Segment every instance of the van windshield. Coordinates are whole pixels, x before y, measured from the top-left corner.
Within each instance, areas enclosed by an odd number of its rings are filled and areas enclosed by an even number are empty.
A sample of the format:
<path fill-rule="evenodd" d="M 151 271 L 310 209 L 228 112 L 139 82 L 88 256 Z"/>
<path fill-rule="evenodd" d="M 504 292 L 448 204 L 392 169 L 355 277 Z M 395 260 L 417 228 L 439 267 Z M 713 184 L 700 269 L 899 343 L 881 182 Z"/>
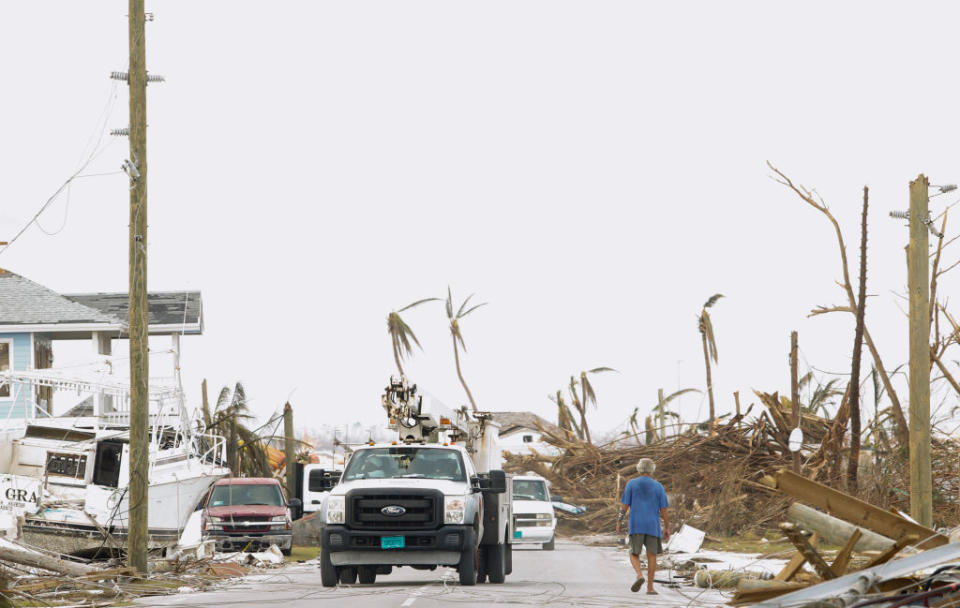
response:
<path fill-rule="evenodd" d="M 208 507 L 215 507 L 233 505 L 251 505 L 284 506 L 283 497 L 278 486 L 274 484 L 232 484 L 215 486 L 212 492 L 208 503 Z"/>
<path fill-rule="evenodd" d="M 362 479 L 389 478 L 420 478 L 466 481 L 465 471 L 460 453 L 455 450 L 430 448 L 406 447 L 371 448 L 359 451 L 350 459 L 342 478 L 347 481 Z"/>
<path fill-rule="evenodd" d="M 525 480 L 515 479 L 513 482 L 513 496 L 515 500 L 530 500 L 545 501 L 549 502 L 550 499 L 547 493 L 545 482 L 538 480 Z"/>

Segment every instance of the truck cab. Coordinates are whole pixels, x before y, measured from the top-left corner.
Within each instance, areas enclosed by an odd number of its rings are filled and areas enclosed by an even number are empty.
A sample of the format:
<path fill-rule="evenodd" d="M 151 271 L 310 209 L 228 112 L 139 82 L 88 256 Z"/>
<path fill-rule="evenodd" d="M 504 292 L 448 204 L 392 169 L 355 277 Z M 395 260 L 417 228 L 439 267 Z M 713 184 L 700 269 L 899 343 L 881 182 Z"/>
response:
<path fill-rule="evenodd" d="M 555 550 L 555 538 L 556 520 L 549 492 L 548 481 L 539 475 L 519 475 L 512 478 L 514 509 L 514 544 L 541 544 L 543 550 Z"/>
<path fill-rule="evenodd" d="M 432 570 L 440 566 L 456 567 L 461 584 L 470 585 L 486 581 L 501 584 L 512 569 L 512 489 L 503 470 L 485 468 L 496 451 L 491 439 L 497 436 L 495 424 L 486 429 L 485 422 L 464 411 L 458 420 L 453 412 L 432 413 L 417 399 L 415 409 L 389 408 L 391 425 L 403 420 L 397 441 L 387 444 L 373 444 L 357 448 L 347 464 L 338 484 L 331 489 L 322 506 L 321 515 L 325 524 L 322 532 L 320 562 L 322 585 L 327 586 L 351 582 L 374 583 L 378 574 L 389 574 L 395 566 Z M 397 391 L 401 403 L 408 404 L 417 389 L 392 379 L 384 403 L 397 403 Z"/>
<path fill-rule="evenodd" d="M 270 478 L 230 478 L 218 480 L 212 487 L 203 503 L 201 526 L 204 535 L 215 541 L 217 551 L 237 551 L 265 549 L 274 544 L 286 555 L 290 554 L 292 547 L 292 511 L 299 509 L 299 500 L 295 499 L 288 504 L 282 488 L 277 480 Z"/>

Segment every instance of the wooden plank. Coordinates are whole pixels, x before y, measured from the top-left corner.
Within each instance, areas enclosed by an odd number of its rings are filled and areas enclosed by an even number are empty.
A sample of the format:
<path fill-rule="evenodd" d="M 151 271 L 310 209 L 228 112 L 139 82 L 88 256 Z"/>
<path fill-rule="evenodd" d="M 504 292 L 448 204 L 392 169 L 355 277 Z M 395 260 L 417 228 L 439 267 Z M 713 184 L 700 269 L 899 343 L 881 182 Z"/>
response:
<path fill-rule="evenodd" d="M 776 580 L 786 582 L 790 581 L 801 569 L 807 560 L 802 553 L 798 551 L 791 559 L 788 563 L 773 579 Z M 820 535 L 816 532 L 808 541 L 812 547 L 816 547 L 820 539 Z"/>
<path fill-rule="evenodd" d="M 59 577 L 51 577 L 33 582 L 29 582 L 16 585 L 12 588 L 15 591 L 26 593 L 56 588 L 63 586 L 73 586 L 84 583 L 90 583 L 107 579 L 113 579 L 123 576 L 137 576 L 136 568 L 126 567 L 112 569 L 94 572 L 86 575 L 74 577 L 70 579 L 66 579 Z"/>
<path fill-rule="evenodd" d="M 883 564 L 889 561 L 906 546 L 917 541 L 918 537 L 915 535 L 910 535 L 897 540 L 893 546 L 883 552 L 868 563 L 863 569 L 869 568 Z"/>
<path fill-rule="evenodd" d="M 766 588 L 738 589 L 736 594 L 729 604 L 733 606 L 750 605 L 776 597 L 807 587 L 811 583 L 782 583 L 779 585 L 771 585 Z M 762 581 L 768 583 L 771 581 Z"/>
<path fill-rule="evenodd" d="M 831 568 L 839 577 L 845 573 L 855 546 L 862 536 L 861 530 L 857 528 L 840 551 L 831 565 Z"/>
<path fill-rule="evenodd" d="M 830 580 L 838 577 L 836 574 L 819 553 L 811 546 L 806 537 L 798 527 L 791 523 L 780 523 L 780 528 L 788 538 L 811 565 L 820 577 L 825 580 Z"/>
<path fill-rule="evenodd" d="M 834 516 L 897 541 L 909 535 L 916 535 L 919 549 L 931 549 L 948 543 L 949 539 L 933 530 L 863 501 L 803 477 L 785 469 L 776 472 L 777 488 L 789 495 L 821 509 Z"/>

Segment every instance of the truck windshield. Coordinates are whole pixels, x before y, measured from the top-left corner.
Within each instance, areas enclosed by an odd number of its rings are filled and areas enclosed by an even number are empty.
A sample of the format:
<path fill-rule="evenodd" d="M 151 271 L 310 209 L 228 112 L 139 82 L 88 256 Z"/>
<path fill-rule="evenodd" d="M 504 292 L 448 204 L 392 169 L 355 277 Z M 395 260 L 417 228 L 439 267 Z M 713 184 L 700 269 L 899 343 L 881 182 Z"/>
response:
<path fill-rule="evenodd" d="M 515 479 L 513 482 L 513 494 L 515 500 L 530 500 L 545 501 L 549 502 L 549 497 L 547 493 L 545 482 L 538 480 L 527 480 Z"/>
<path fill-rule="evenodd" d="M 420 478 L 465 481 L 465 473 L 460 453 L 456 450 L 410 447 L 393 447 L 389 448 L 373 448 L 359 451 L 350 459 L 342 478 L 347 481 L 362 479 L 391 478 Z"/>
<path fill-rule="evenodd" d="M 212 492 L 208 503 L 208 507 L 215 507 L 233 505 L 257 505 L 280 506 L 284 505 L 283 497 L 278 486 L 274 484 L 232 484 L 215 486 Z"/>

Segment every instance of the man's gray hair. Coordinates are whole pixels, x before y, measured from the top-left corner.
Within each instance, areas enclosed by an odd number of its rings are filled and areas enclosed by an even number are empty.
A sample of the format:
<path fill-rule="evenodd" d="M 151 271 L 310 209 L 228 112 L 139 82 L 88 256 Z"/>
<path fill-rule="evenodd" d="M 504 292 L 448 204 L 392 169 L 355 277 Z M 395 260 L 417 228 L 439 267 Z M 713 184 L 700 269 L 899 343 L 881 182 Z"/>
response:
<path fill-rule="evenodd" d="M 656 470 L 656 466 L 653 460 L 649 458 L 641 458 L 637 464 L 637 471 L 642 474 L 650 475 Z"/>

